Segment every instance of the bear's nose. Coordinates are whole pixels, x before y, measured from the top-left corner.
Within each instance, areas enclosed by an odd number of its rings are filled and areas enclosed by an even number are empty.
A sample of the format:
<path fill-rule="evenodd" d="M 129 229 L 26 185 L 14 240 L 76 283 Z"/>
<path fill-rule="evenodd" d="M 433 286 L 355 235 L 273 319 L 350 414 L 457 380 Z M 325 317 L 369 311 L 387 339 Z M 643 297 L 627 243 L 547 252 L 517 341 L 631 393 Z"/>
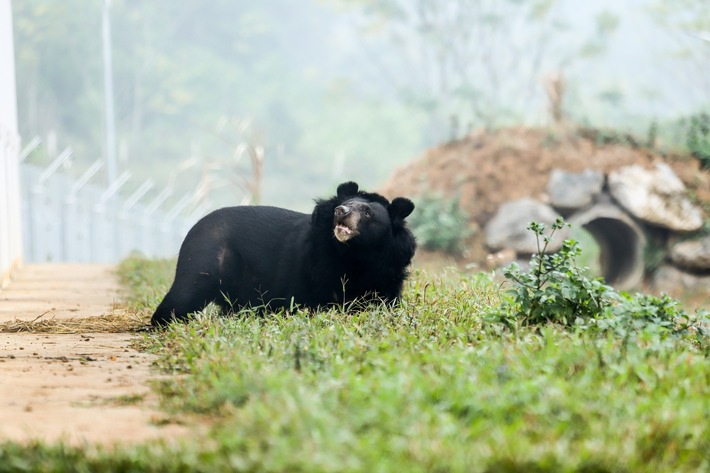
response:
<path fill-rule="evenodd" d="M 350 207 L 344 205 L 340 205 L 335 208 L 335 216 L 339 217 L 343 217 L 349 214 L 351 211 Z"/>

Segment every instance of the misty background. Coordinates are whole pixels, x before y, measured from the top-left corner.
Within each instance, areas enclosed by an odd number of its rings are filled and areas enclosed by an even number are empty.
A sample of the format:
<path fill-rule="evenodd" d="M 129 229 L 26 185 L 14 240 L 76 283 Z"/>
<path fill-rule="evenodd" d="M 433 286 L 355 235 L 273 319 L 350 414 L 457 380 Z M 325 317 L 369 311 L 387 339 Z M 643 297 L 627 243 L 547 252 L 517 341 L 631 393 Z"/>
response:
<path fill-rule="evenodd" d="M 462 137 L 476 129 L 509 126 L 543 126 L 551 122 L 544 82 L 551 77 L 564 78 L 564 116 L 571 122 L 643 133 L 651 126 L 658 126 L 666 146 L 681 146 L 684 118 L 710 109 L 710 11 L 705 0 L 591 0 L 271 0 L 249 1 L 215 0 L 113 0 L 110 4 L 112 69 L 118 173 L 129 169 L 134 177 L 124 188 L 127 193 L 147 179 L 177 188 L 174 198 L 195 193 L 195 204 L 210 208 L 250 201 L 307 210 L 315 197 L 330 194 L 338 182 L 351 179 L 372 190 L 393 172 L 429 147 Z M 77 177 L 94 161 L 107 155 L 102 17 L 106 3 L 96 0 L 23 0 L 13 2 L 19 128 L 24 144 L 38 136 L 43 143 L 27 157 L 27 163 L 46 164 L 68 145 L 75 151 L 68 173 Z M 256 161 L 262 162 L 257 193 L 252 186 Z"/>

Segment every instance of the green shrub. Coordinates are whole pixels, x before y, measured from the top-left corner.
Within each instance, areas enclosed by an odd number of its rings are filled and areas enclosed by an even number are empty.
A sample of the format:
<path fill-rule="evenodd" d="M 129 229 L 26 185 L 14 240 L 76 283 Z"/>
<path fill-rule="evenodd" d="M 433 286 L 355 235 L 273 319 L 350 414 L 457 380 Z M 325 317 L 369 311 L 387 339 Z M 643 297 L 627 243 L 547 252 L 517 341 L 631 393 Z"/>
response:
<path fill-rule="evenodd" d="M 700 113 L 690 117 L 686 138 L 686 142 L 688 149 L 701 163 L 704 168 L 710 168 L 710 114 L 706 113 Z"/>
<path fill-rule="evenodd" d="M 502 307 L 506 317 L 522 319 L 524 324 L 534 324 L 546 322 L 554 322 L 572 326 L 576 319 L 585 319 L 599 315 L 606 307 L 610 306 L 615 296 L 611 287 L 605 285 L 602 278 L 591 278 L 587 276 L 588 268 L 578 267 L 576 261 L 581 253 L 581 249 L 576 241 L 570 239 L 563 242 L 561 249 L 557 253 L 549 254 L 547 249 L 555 232 L 567 225 L 560 217 L 553 225 L 549 236 L 544 236 L 545 225 L 533 222 L 527 228 L 536 235 L 538 242 L 538 253 L 532 256 L 529 270 L 525 270 L 515 263 L 508 267 L 503 275 L 515 285 L 509 293 L 512 297 Z"/>
<path fill-rule="evenodd" d="M 458 198 L 454 197 L 449 199 L 430 195 L 426 195 L 418 199 L 416 210 L 409 219 L 409 224 L 417 239 L 419 245 L 426 250 L 441 251 L 453 254 L 460 253 L 463 249 L 463 240 L 472 234 L 468 224 L 468 217 L 460 207 Z"/>
<path fill-rule="evenodd" d="M 691 332 L 695 335 L 694 342 L 704 350 L 708 350 L 708 338 L 707 329 L 710 324 L 710 314 L 703 310 L 691 315 L 681 308 L 678 301 L 664 294 L 659 296 L 619 293 L 604 283 L 603 278 L 589 278 L 587 268 L 578 266 L 576 261 L 581 251 L 577 242 L 573 240 L 565 240 L 558 253 L 548 254 L 547 249 L 555 232 L 567 225 L 560 217 L 552 226 L 549 236 L 545 236 L 545 225 L 533 222 L 527 228 L 534 233 L 538 242 L 538 253 L 532 257 L 529 270 L 525 270 L 516 264 L 511 265 L 503 274 L 514 285 L 494 318 L 512 326 L 519 320 L 524 326 L 551 322 L 583 329 L 594 328 L 602 330 L 611 330 L 626 337 L 633 332 L 654 333 L 662 335 Z"/>
<path fill-rule="evenodd" d="M 643 252 L 643 259 L 645 268 L 648 273 L 654 273 L 664 262 L 668 255 L 668 250 L 666 245 L 651 239 L 645 246 Z"/>

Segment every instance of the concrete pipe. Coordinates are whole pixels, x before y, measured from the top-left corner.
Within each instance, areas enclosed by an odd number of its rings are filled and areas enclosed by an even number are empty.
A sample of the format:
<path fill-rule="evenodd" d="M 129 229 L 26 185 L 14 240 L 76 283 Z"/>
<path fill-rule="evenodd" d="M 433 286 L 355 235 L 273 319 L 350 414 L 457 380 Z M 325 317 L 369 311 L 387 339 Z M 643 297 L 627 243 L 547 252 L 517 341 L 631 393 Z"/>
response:
<path fill-rule="evenodd" d="M 644 233 L 634 221 L 628 215 L 615 205 L 609 204 L 599 204 L 581 212 L 574 214 L 567 219 L 573 225 L 578 225 L 586 229 L 593 237 L 599 246 L 600 252 L 600 264 L 602 275 L 607 283 L 620 290 L 626 290 L 639 285 L 642 281 L 644 274 L 644 263 L 643 256 L 646 239 Z"/>

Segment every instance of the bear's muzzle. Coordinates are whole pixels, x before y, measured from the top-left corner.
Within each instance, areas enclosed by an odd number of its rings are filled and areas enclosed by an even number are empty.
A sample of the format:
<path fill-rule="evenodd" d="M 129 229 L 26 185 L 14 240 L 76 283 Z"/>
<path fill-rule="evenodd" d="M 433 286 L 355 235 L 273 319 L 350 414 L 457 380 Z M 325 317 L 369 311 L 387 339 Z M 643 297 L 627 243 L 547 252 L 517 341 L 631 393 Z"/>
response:
<path fill-rule="evenodd" d="M 353 206 L 343 205 L 338 205 L 334 211 L 334 236 L 339 242 L 344 243 L 358 235 L 359 212 L 353 210 Z"/>

